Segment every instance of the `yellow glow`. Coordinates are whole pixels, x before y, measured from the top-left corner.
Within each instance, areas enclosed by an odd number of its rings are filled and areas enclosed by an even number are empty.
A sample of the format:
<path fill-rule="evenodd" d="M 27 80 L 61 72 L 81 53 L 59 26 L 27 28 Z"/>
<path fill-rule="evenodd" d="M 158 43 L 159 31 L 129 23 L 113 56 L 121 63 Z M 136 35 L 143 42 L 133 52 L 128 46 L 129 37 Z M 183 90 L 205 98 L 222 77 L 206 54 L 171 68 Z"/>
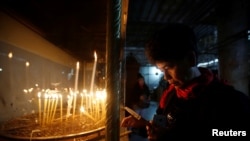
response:
<path fill-rule="evenodd" d="M 30 64 L 27 60 L 26 65 L 26 67 L 29 67 Z"/>
<path fill-rule="evenodd" d="M 14 57 L 13 56 L 12 52 L 9 52 L 8 57 L 10 58 Z"/>
<path fill-rule="evenodd" d="M 76 68 L 79 69 L 79 60 L 76 65 Z"/>
<path fill-rule="evenodd" d="M 49 98 L 49 95 L 45 93 L 44 96 L 45 99 Z"/>
<path fill-rule="evenodd" d="M 94 55 L 95 61 L 97 61 L 97 55 L 95 50 Z"/>
<path fill-rule="evenodd" d="M 85 89 L 83 89 L 83 93 L 87 93 L 87 90 Z"/>
<path fill-rule="evenodd" d="M 33 90 L 33 88 L 31 88 L 27 91 L 32 92 Z"/>
<path fill-rule="evenodd" d="M 96 98 L 102 100 L 106 100 L 106 97 L 107 95 L 105 90 L 100 90 L 102 91 L 96 91 Z"/>
<path fill-rule="evenodd" d="M 82 114 L 85 110 L 83 106 L 80 107 L 80 112 L 82 112 Z"/>
<path fill-rule="evenodd" d="M 38 92 L 38 98 L 42 97 L 41 96 L 41 92 Z"/>

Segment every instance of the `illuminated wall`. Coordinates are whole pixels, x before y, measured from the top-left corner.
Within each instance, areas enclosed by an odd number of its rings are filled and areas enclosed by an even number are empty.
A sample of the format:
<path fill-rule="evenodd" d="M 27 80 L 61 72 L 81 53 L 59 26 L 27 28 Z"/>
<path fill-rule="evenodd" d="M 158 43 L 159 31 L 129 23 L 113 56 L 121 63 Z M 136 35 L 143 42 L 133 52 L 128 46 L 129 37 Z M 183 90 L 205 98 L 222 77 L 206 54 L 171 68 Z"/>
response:
<path fill-rule="evenodd" d="M 36 92 L 42 89 L 55 88 L 62 89 L 72 87 L 74 81 L 73 79 L 75 64 L 77 60 L 43 38 L 30 29 L 13 18 L 5 14 L 0 12 L 0 81 L 0 123 L 13 117 L 31 113 L 37 111 L 37 94 Z"/>
<path fill-rule="evenodd" d="M 143 66 L 145 67 L 140 67 L 140 73 L 144 76 L 145 80 L 145 82 L 149 87 L 150 90 L 153 90 L 157 88 L 159 84 L 161 78 L 162 78 L 164 74 L 158 69 L 154 66 Z"/>

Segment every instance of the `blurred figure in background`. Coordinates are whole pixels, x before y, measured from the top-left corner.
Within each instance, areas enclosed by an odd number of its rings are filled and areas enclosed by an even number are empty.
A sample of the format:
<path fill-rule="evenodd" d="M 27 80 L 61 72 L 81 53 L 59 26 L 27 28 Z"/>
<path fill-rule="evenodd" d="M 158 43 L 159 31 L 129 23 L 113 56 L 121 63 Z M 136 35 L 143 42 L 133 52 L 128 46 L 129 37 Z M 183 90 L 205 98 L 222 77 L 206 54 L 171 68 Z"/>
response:
<path fill-rule="evenodd" d="M 150 91 L 148 86 L 145 82 L 145 80 L 142 74 L 138 72 L 137 77 L 137 82 L 133 88 L 131 95 L 131 104 L 129 107 L 143 117 L 146 118 L 145 116 L 151 113 L 146 113 L 148 112 L 147 109 L 150 105 Z M 147 141 L 147 132 L 145 127 L 140 127 L 138 128 L 130 128 L 129 130 L 133 131 L 132 132 L 129 137 L 129 140 L 132 141 Z"/>
<path fill-rule="evenodd" d="M 136 110 L 137 109 L 141 109 L 149 107 L 150 97 L 150 91 L 148 86 L 145 82 L 145 80 L 141 73 L 138 73 L 137 78 L 137 82 L 134 87 L 132 93 L 133 99 L 130 100 L 132 100 L 132 104 L 131 108 L 132 108 Z"/>

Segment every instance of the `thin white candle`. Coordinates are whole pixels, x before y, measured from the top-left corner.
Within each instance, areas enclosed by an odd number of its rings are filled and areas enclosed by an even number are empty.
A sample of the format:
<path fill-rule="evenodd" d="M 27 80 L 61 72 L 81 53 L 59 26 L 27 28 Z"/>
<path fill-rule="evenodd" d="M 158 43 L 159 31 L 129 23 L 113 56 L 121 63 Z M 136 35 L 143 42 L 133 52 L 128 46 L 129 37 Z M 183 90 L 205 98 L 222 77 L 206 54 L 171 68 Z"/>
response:
<path fill-rule="evenodd" d="M 93 107 L 92 116 L 96 118 L 95 119 L 97 118 L 96 111 L 97 111 L 96 108 L 97 108 L 96 105 L 96 100 L 93 100 L 92 105 L 93 103 L 92 109 Z"/>
<path fill-rule="evenodd" d="M 73 99 L 74 98 L 73 112 L 73 119 L 75 116 L 76 102 L 77 96 L 78 82 L 79 68 L 79 62 L 77 62 L 76 65 L 76 70 L 75 83 L 75 88 L 74 93 L 75 91 L 74 95 Z"/>
<path fill-rule="evenodd" d="M 43 120 L 42 125 L 44 125 L 46 120 L 47 112 L 47 100 L 48 96 L 45 92 L 44 99 L 44 103 L 43 116 Z"/>
<path fill-rule="evenodd" d="M 48 98 L 48 107 L 46 108 L 48 108 L 46 116 L 46 125 L 49 121 L 49 117 L 51 109 L 51 105 L 50 107 L 51 103 L 51 95 L 49 93 Z"/>
<path fill-rule="evenodd" d="M 50 122 L 51 124 L 53 115 L 54 111 L 55 100 L 55 96 L 54 92 L 51 96 L 51 102 L 50 113 L 48 118 L 49 124 Z"/>
<path fill-rule="evenodd" d="M 54 96 L 55 102 L 53 110 L 53 113 L 51 121 L 51 123 L 54 119 L 56 112 L 58 101 L 58 94 L 55 94 Z"/>
<path fill-rule="evenodd" d="M 67 118 L 66 119 L 70 116 L 70 111 L 72 107 L 73 95 L 73 93 L 71 89 L 70 90 L 70 95 L 68 95 L 68 103 L 67 107 L 68 105 L 67 110 L 67 115 L 66 113 Z"/>
<path fill-rule="evenodd" d="M 89 101 L 89 96 L 86 92 L 85 94 L 86 104 L 85 105 L 87 109 L 91 106 L 88 105 L 90 104 Z"/>
<path fill-rule="evenodd" d="M 93 106 L 93 95 L 91 94 L 89 94 L 89 111 L 93 116 L 93 109 L 94 111 Z"/>
<path fill-rule="evenodd" d="M 68 98 L 67 105 L 67 112 L 66 116 L 67 118 L 70 114 L 71 104 L 71 95 L 68 95 L 67 98 Z"/>
<path fill-rule="evenodd" d="M 97 55 L 95 51 L 94 54 L 94 59 L 95 57 L 93 68 L 92 77 L 91 81 L 90 94 L 93 94 L 94 81 L 96 69 L 97 59 Z"/>
<path fill-rule="evenodd" d="M 83 95 L 85 98 L 85 107 L 87 107 L 87 94 L 85 93 L 87 93 L 86 89 L 83 89 Z"/>
<path fill-rule="evenodd" d="M 76 64 L 76 68 L 75 81 L 75 89 L 73 90 L 77 91 L 78 87 L 78 81 L 79 71 L 80 65 L 78 61 Z"/>
<path fill-rule="evenodd" d="M 41 119 L 41 93 L 39 91 L 38 96 L 38 106 L 39 120 L 39 121 L 40 126 L 42 122 Z"/>
<path fill-rule="evenodd" d="M 77 95 L 76 91 L 73 96 L 74 101 L 73 110 L 73 114 L 72 115 L 74 116 L 72 116 L 74 120 L 75 115 L 76 103 Z"/>
<path fill-rule="evenodd" d="M 62 117 L 63 113 L 63 108 L 62 95 L 60 93 L 60 114 L 61 122 L 62 124 L 62 120 L 63 116 Z"/>

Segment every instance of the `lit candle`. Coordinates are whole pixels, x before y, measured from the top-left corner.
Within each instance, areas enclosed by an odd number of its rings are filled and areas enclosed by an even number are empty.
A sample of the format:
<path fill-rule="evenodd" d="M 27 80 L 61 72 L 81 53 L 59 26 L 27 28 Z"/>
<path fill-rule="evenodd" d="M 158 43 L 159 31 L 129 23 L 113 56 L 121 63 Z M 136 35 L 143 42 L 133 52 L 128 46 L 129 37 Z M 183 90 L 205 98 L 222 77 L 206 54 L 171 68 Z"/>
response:
<path fill-rule="evenodd" d="M 51 105 L 50 107 L 51 103 L 51 95 L 48 95 L 48 105 L 47 109 L 48 107 L 46 119 L 46 125 L 49 121 L 49 117 L 51 109 Z"/>
<path fill-rule="evenodd" d="M 87 90 L 83 89 L 83 95 L 85 98 L 85 108 L 87 105 L 87 98 L 86 91 Z"/>
<path fill-rule="evenodd" d="M 38 106 L 39 120 L 39 121 L 40 126 L 42 122 L 41 119 L 41 94 L 42 93 L 38 92 Z"/>
<path fill-rule="evenodd" d="M 88 99 L 89 103 L 89 111 L 92 115 L 93 113 L 93 103 L 92 94 L 90 94 L 88 95 L 89 101 Z"/>
<path fill-rule="evenodd" d="M 75 115 L 76 103 L 77 94 L 75 90 L 75 92 L 73 96 L 74 101 L 73 110 L 73 116 L 72 116 L 74 120 Z"/>
<path fill-rule="evenodd" d="M 66 117 L 68 117 L 70 112 L 70 95 L 68 95 L 67 98 L 68 98 L 67 103 L 67 110 Z"/>
<path fill-rule="evenodd" d="M 85 105 L 88 109 L 89 107 L 89 100 L 88 102 L 89 98 L 87 92 L 85 92 Z"/>
<path fill-rule="evenodd" d="M 76 69 L 75 82 L 75 88 L 74 93 L 75 91 L 74 95 L 74 99 L 73 112 L 73 119 L 75 116 L 76 102 L 77 95 L 76 97 L 77 94 L 78 84 L 79 67 L 79 62 L 77 62 L 76 65 Z"/>
<path fill-rule="evenodd" d="M 90 92 L 92 95 L 93 92 L 94 80 L 96 69 L 97 59 L 97 55 L 95 51 L 94 53 L 94 59 L 95 57 L 93 68 L 92 76 L 91 83 Z"/>
<path fill-rule="evenodd" d="M 61 122 L 62 124 L 63 115 L 62 117 L 63 113 L 63 108 L 62 95 L 60 93 L 60 112 Z"/>
<path fill-rule="evenodd" d="M 55 95 L 54 92 L 51 96 L 51 103 L 49 115 L 48 120 L 49 123 L 51 123 L 53 116 L 54 111 L 55 99 Z"/>
<path fill-rule="evenodd" d="M 83 93 L 81 93 L 81 102 L 80 106 L 83 107 Z M 81 118 L 81 111 L 80 113 L 80 120 Z"/>
<path fill-rule="evenodd" d="M 55 104 L 54 103 L 53 113 L 51 121 L 51 123 L 54 119 L 57 107 L 58 101 L 58 94 L 54 94 Z"/>
<path fill-rule="evenodd" d="M 73 97 L 71 93 L 69 96 L 68 94 L 68 98 L 67 105 L 68 103 L 67 107 L 68 105 L 67 109 L 67 113 L 66 116 L 69 117 L 70 115 L 70 110 L 72 107 L 72 101 Z"/>
<path fill-rule="evenodd" d="M 44 103 L 43 116 L 43 120 L 42 125 L 46 124 L 45 123 L 46 118 L 47 114 L 47 100 L 48 96 L 45 92 L 44 99 Z"/>
<path fill-rule="evenodd" d="M 93 100 L 92 103 L 93 104 L 92 107 L 92 114 L 90 114 L 94 117 L 95 117 L 96 120 L 96 100 Z"/>
<path fill-rule="evenodd" d="M 76 65 L 76 69 L 75 82 L 75 91 L 77 91 L 78 87 L 78 81 L 79 71 L 80 65 L 79 67 L 79 62 L 77 62 Z"/>

